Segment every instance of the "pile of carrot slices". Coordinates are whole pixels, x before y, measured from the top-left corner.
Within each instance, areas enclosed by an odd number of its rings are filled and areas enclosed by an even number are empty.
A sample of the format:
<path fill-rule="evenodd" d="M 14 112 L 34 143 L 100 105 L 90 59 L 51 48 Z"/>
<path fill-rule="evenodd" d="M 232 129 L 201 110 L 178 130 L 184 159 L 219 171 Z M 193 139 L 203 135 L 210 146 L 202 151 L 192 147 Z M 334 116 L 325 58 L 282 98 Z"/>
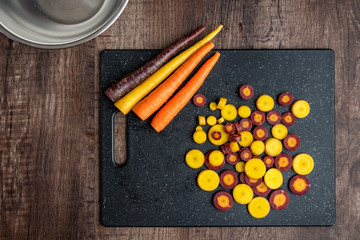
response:
<path fill-rule="evenodd" d="M 174 54 L 180 50 L 203 31 L 206 27 L 201 27 L 191 34 L 163 51 L 152 60 L 134 72 L 128 75 L 108 88 L 104 93 L 114 102 L 114 104 L 122 113 L 126 115 L 132 110 L 140 119 L 145 120 L 158 111 L 152 120 L 151 125 L 157 132 L 162 131 L 183 108 L 201 86 L 208 75 L 220 57 L 220 53 L 217 52 L 205 62 L 190 80 L 171 98 L 171 97 L 179 87 L 187 78 L 204 57 L 214 48 L 214 44 L 210 42 L 221 30 L 223 26 L 221 25 L 201 40 L 175 57 L 165 64 Z"/>

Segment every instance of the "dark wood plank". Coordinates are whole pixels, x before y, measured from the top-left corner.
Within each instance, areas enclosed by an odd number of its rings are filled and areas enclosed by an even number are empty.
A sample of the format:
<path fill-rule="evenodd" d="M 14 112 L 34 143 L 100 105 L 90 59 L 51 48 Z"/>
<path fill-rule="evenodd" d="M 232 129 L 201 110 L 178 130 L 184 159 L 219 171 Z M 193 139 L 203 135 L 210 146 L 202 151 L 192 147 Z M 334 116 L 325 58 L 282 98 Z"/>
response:
<path fill-rule="evenodd" d="M 360 8 L 358 0 L 300 1 L 271 0 L 215 1 L 193 1 L 179 0 L 175 1 L 135 0 L 130 2 L 118 21 L 98 38 L 83 45 L 65 50 L 38 50 L 11 41 L 0 35 L 0 179 L 1 185 L 0 208 L 0 239 L 82 239 L 244 239 L 263 238 L 286 239 L 290 236 L 296 239 L 356 239 L 360 220 L 359 153 L 359 75 Z M 204 23 L 209 31 L 221 23 L 226 27 L 214 40 L 217 48 L 225 49 L 260 48 L 330 48 L 335 51 L 336 103 L 336 184 L 337 222 L 334 227 L 240 228 L 105 228 L 99 224 L 99 140 L 98 136 L 99 126 L 99 53 L 105 49 L 162 49 Z M 124 119 L 120 114 L 120 130 L 124 125 Z M 124 140 L 119 140 L 119 149 L 124 146 Z M 124 139 L 121 131 L 118 139 Z"/>
<path fill-rule="evenodd" d="M 6 127 L 0 138 L 1 160 L 1 169 L 0 180 L 2 184 L 1 205 L 1 237 L 6 237 L 10 239 L 22 239 L 26 237 L 37 239 L 75 238 L 79 236 L 94 236 L 94 225 L 86 225 L 89 220 L 93 222 L 95 195 L 94 183 L 96 160 L 94 156 L 95 144 L 94 138 L 96 134 L 94 123 L 94 83 L 93 79 L 94 71 L 94 41 L 78 47 L 57 51 L 40 50 L 24 46 L 17 43 L 11 42 L 1 46 L 3 52 L 7 52 L 6 65 L 2 68 L 1 81 L 1 125 Z M 9 41 L 2 37 L 2 43 Z"/>

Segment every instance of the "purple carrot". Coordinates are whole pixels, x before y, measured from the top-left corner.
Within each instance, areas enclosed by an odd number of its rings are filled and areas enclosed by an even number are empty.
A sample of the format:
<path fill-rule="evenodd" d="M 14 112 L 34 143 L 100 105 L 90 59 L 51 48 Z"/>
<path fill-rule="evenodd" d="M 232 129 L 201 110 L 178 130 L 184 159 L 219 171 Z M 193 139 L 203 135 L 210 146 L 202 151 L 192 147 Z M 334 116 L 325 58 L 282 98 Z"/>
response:
<path fill-rule="evenodd" d="M 135 71 L 129 74 L 120 80 L 111 85 L 105 92 L 106 95 L 114 102 L 115 102 L 142 82 L 148 78 L 152 74 L 157 70 L 166 62 L 180 50 L 184 48 L 187 44 L 205 30 L 205 26 L 202 26 L 192 33 L 161 52 L 154 58 Z"/>

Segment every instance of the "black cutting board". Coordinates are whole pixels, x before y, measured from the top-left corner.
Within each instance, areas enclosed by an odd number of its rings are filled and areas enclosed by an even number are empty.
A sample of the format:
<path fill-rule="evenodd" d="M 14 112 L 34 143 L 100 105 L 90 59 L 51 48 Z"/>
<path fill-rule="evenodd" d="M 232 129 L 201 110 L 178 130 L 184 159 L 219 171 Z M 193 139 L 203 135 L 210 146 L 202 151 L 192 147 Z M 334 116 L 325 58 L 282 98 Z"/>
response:
<path fill-rule="evenodd" d="M 279 226 L 300 225 L 333 225 L 335 221 L 334 116 L 334 53 L 330 50 L 220 50 L 221 57 L 198 92 L 205 94 L 208 102 L 217 101 L 221 97 L 226 97 L 229 103 L 239 106 L 244 104 L 255 110 L 255 99 L 262 94 L 268 94 L 275 98 L 282 92 L 288 91 L 293 94 L 294 100 L 305 99 L 310 103 L 311 113 L 307 118 L 297 120 L 295 125 L 289 128 L 289 133 L 298 134 L 301 140 L 301 147 L 295 152 L 287 152 L 294 156 L 302 151 L 309 154 L 315 159 L 315 169 L 307 176 L 311 182 L 310 190 L 306 195 L 296 196 L 288 190 L 288 179 L 295 174 L 292 169 L 284 173 L 284 183 L 282 187 L 290 193 L 290 204 L 285 210 L 277 211 L 272 209 L 265 219 L 255 219 L 248 214 L 246 205 L 234 204 L 233 208 L 226 212 L 220 212 L 213 207 L 212 198 L 216 191 L 223 190 L 220 186 L 213 192 L 202 191 L 197 185 L 196 178 L 199 172 L 206 167 L 195 170 L 188 167 L 184 160 L 185 153 L 194 147 L 204 152 L 216 148 L 208 142 L 198 146 L 191 138 L 199 115 L 220 117 L 220 111 L 213 112 L 206 106 L 196 107 L 190 101 L 163 132 L 158 133 L 150 127 L 150 120 L 143 122 L 131 112 L 127 117 L 127 145 L 128 157 L 125 165 L 117 166 L 113 159 L 113 119 L 117 110 L 103 92 L 116 79 L 120 78 L 140 66 L 155 55 L 159 51 L 129 50 L 109 50 L 101 53 L 101 109 L 100 113 L 101 167 L 101 223 L 106 226 L 260 226 L 275 225 Z M 253 99 L 246 101 L 240 99 L 236 90 L 243 84 L 251 84 L 256 91 Z M 290 107 L 280 107 L 277 103 L 274 109 L 281 113 L 289 111 Z M 234 169 L 234 167 L 226 164 L 223 169 Z M 270 125 L 264 124 L 270 131 Z"/>

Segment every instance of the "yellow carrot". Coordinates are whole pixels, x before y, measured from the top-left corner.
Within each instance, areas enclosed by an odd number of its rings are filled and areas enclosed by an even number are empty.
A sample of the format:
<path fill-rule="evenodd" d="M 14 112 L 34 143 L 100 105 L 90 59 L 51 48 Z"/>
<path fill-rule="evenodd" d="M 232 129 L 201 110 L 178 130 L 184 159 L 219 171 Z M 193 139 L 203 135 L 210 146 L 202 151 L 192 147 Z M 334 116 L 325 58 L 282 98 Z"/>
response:
<path fill-rule="evenodd" d="M 204 38 L 171 60 L 143 82 L 123 97 L 117 101 L 113 104 L 125 115 L 142 99 L 149 93 L 165 79 L 194 53 L 208 42 L 218 34 L 223 27 L 221 24 L 219 27 Z"/>

